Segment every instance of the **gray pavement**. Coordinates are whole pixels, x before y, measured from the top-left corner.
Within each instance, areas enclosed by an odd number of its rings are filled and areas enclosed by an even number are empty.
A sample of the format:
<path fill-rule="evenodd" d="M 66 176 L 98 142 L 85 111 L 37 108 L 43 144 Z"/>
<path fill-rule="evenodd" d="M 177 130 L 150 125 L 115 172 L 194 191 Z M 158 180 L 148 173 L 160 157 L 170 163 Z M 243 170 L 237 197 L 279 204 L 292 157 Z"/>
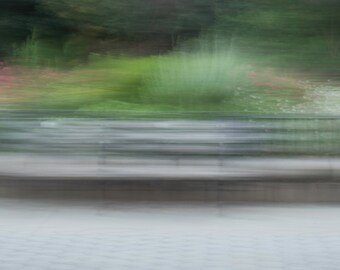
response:
<path fill-rule="evenodd" d="M 81 201 L 0 199 L 0 270 L 7 270 L 88 270 L 155 269 L 159 270 L 166 269 L 215 269 L 248 270 L 267 269 L 274 270 L 278 269 L 301 270 L 340 269 L 340 205 L 266 204 L 243 205 L 215 203 L 184 203 L 112 202 L 103 200 Z"/>

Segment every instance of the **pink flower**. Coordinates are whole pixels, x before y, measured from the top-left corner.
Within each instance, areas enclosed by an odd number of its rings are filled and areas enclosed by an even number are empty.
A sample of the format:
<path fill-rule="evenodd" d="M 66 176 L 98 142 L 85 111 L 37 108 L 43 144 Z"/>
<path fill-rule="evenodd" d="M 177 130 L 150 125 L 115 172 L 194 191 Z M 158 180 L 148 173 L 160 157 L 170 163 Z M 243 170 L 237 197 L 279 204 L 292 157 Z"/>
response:
<path fill-rule="evenodd" d="M 8 83 L 13 82 L 14 81 L 14 77 L 10 76 L 0 76 L 0 84 L 1 82 Z"/>

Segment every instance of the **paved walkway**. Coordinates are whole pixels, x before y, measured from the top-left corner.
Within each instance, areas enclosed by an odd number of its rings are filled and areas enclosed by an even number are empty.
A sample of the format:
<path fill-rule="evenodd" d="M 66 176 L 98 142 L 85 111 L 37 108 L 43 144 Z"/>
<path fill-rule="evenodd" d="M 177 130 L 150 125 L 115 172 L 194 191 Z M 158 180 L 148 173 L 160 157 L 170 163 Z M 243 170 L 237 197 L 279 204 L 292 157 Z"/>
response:
<path fill-rule="evenodd" d="M 203 270 L 262 270 L 266 269 L 275 270 L 317 270 L 340 269 L 340 205 L 250 205 L 206 204 L 132 203 L 96 201 L 0 200 L 0 270 L 114 270 L 130 269 L 161 270 L 166 269 Z"/>

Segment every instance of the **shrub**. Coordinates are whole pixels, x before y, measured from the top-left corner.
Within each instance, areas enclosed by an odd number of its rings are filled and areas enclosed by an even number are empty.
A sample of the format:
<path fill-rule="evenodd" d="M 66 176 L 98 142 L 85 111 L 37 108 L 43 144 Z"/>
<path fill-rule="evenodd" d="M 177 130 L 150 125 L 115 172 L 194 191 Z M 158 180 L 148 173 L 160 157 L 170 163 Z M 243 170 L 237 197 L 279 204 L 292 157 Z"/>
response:
<path fill-rule="evenodd" d="M 233 100 L 236 92 L 241 90 L 246 84 L 246 69 L 237 63 L 237 58 L 229 52 L 197 52 L 193 53 L 178 53 L 167 56 L 160 56 L 154 72 L 146 82 L 144 101 L 153 103 L 173 105 L 185 108 L 190 108 L 199 107 L 207 105 L 214 105 L 218 106 Z"/>

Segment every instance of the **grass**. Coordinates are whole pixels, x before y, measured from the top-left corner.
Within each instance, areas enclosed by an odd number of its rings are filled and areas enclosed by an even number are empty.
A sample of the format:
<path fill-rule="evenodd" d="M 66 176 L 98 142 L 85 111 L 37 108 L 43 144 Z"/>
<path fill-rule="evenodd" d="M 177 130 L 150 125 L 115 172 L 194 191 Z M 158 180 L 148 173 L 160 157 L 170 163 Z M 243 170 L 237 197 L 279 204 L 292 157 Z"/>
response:
<path fill-rule="evenodd" d="M 70 70 L 57 72 L 57 78 L 50 79 L 47 73 L 44 79 L 37 80 L 35 83 L 31 84 L 27 90 L 36 93 L 35 98 L 26 103 L 26 106 L 37 108 L 50 109 L 68 109 L 75 110 L 93 106 L 111 101 L 124 102 L 135 102 L 138 98 L 141 86 L 144 76 L 152 66 L 153 60 L 146 58 L 121 58 L 93 56 L 88 64 L 76 67 Z M 112 110 L 117 109 L 113 105 Z M 43 73 L 45 69 L 41 71 Z"/>
<path fill-rule="evenodd" d="M 31 98 L 20 104 L 26 108 L 51 109 L 64 109 L 78 111 L 107 112 L 126 111 L 144 112 L 154 114 L 180 112 L 178 113 L 192 112 L 248 113 L 253 112 L 263 113 L 288 111 L 290 107 L 298 103 L 300 98 L 296 95 L 286 93 L 300 91 L 296 78 L 282 78 L 275 72 L 265 72 L 253 65 L 248 65 L 236 54 L 229 50 L 197 50 L 192 52 L 178 52 L 161 56 L 139 57 L 115 57 L 107 55 L 90 55 L 88 63 L 66 70 L 60 70 L 43 68 L 34 70 L 37 80 L 33 80 L 28 83 L 24 91 L 31 93 Z M 254 70 L 258 73 L 256 79 L 251 75 Z"/>

